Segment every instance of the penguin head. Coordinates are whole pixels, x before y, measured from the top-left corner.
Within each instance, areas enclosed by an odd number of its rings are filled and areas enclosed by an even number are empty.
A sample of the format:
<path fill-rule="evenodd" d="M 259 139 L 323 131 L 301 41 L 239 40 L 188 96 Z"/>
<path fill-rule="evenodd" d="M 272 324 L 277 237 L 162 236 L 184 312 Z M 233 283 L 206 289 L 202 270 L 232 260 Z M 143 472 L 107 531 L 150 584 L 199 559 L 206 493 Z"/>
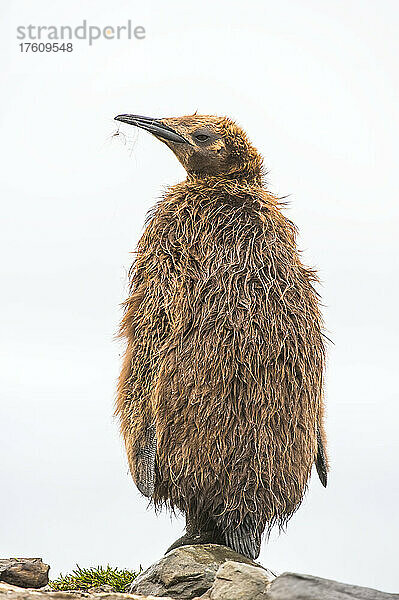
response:
<path fill-rule="evenodd" d="M 262 158 L 255 148 L 250 143 L 245 133 L 238 125 L 228 118 L 209 115 L 194 115 L 172 118 L 163 118 L 159 119 L 127 114 L 116 116 L 115 120 L 134 125 L 151 133 L 170 148 L 174 153 L 189 175 L 196 177 L 207 176 L 241 178 L 262 177 Z"/>

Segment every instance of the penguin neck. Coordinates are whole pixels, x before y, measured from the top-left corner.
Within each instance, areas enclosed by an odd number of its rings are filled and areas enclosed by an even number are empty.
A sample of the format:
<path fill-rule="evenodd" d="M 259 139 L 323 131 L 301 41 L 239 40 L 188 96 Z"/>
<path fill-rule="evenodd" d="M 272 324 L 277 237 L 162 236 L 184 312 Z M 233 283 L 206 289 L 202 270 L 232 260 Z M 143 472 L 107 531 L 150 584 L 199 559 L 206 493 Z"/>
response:
<path fill-rule="evenodd" d="M 225 187 L 230 190 L 235 187 L 238 188 L 256 188 L 263 187 L 265 183 L 265 173 L 261 156 L 257 154 L 246 161 L 242 161 L 226 172 L 214 174 L 194 172 L 188 172 L 186 180 L 187 184 L 205 188 L 218 189 Z"/>

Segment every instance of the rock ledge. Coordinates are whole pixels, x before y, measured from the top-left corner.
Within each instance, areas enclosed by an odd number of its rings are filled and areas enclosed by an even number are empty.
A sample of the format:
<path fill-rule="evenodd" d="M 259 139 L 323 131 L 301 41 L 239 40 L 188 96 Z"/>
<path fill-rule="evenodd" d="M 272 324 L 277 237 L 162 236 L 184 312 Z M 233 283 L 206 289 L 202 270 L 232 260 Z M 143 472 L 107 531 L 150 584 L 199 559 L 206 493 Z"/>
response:
<path fill-rule="evenodd" d="M 28 582 L 37 587 L 38 583 L 48 581 L 48 566 L 39 559 L 0 559 L 0 580 L 16 578 L 22 584 L 18 586 L 0 581 L 0 600 L 198 600 L 399 600 L 399 594 L 390 594 L 367 588 L 345 584 L 313 576 L 293 573 L 287 573 L 277 576 L 269 570 L 223 546 L 205 544 L 194 546 L 186 546 L 174 549 L 137 577 L 128 593 L 115 592 L 111 586 L 105 585 L 85 591 L 76 590 L 66 591 L 53 591 L 48 584 L 38 589 L 27 588 Z"/>

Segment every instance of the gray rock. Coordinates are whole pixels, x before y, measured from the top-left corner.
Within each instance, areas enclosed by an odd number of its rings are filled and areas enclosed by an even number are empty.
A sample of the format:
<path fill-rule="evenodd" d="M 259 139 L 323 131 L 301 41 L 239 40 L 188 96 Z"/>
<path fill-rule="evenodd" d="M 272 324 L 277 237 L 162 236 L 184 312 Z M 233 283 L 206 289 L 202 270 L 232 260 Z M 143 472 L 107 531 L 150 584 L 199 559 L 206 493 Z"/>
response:
<path fill-rule="evenodd" d="M 48 579 L 49 565 L 42 562 L 42 559 L 38 558 L 13 558 L 9 559 L 0 559 L 0 580 L 13 585 L 25 588 L 40 588 L 48 584 Z"/>
<path fill-rule="evenodd" d="M 88 589 L 88 592 L 92 594 L 97 593 L 104 593 L 104 592 L 108 593 L 112 593 L 118 591 L 112 585 L 108 584 L 103 584 L 98 586 L 92 587 Z"/>
<path fill-rule="evenodd" d="M 292 573 L 284 573 L 272 582 L 268 588 L 266 599 L 271 600 L 399 600 L 399 594 L 392 594 L 382 592 L 368 588 L 345 584 L 330 580 L 311 576 Z"/>
<path fill-rule="evenodd" d="M 208 591 L 206 596 L 211 600 L 262 600 L 267 598 L 266 594 L 268 586 L 275 577 L 273 573 L 261 567 L 232 561 L 227 561 L 219 567 L 212 588 Z"/>
<path fill-rule="evenodd" d="M 179 600 L 190 600 L 203 594 L 212 586 L 216 573 L 221 565 L 227 561 L 256 565 L 253 561 L 224 546 L 212 544 L 183 546 L 171 551 L 134 580 L 129 589 L 130 593 L 159 596 L 171 596 Z"/>
<path fill-rule="evenodd" d="M 74 591 L 58 591 L 46 592 L 41 590 L 22 588 L 0 582 L 0 600 L 173 600 L 172 598 L 147 596 L 140 596 L 123 593 L 104 593 L 92 594 L 78 590 Z"/>

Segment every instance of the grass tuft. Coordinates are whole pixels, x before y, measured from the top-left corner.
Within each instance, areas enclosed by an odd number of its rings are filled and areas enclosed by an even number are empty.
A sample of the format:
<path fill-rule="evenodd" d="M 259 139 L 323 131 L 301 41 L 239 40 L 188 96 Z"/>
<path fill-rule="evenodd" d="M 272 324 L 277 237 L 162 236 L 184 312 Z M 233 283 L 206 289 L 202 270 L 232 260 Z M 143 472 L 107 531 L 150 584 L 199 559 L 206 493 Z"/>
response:
<path fill-rule="evenodd" d="M 60 574 L 59 578 L 50 581 L 49 584 L 52 589 L 56 591 L 77 590 L 81 590 L 86 591 L 91 588 L 107 584 L 113 587 L 116 592 L 126 592 L 126 586 L 132 582 L 140 572 L 135 572 L 124 569 L 113 568 L 108 565 L 104 568 L 99 566 L 95 568 L 81 568 L 78 564 L 71 574 L 64 575 Z"/>

